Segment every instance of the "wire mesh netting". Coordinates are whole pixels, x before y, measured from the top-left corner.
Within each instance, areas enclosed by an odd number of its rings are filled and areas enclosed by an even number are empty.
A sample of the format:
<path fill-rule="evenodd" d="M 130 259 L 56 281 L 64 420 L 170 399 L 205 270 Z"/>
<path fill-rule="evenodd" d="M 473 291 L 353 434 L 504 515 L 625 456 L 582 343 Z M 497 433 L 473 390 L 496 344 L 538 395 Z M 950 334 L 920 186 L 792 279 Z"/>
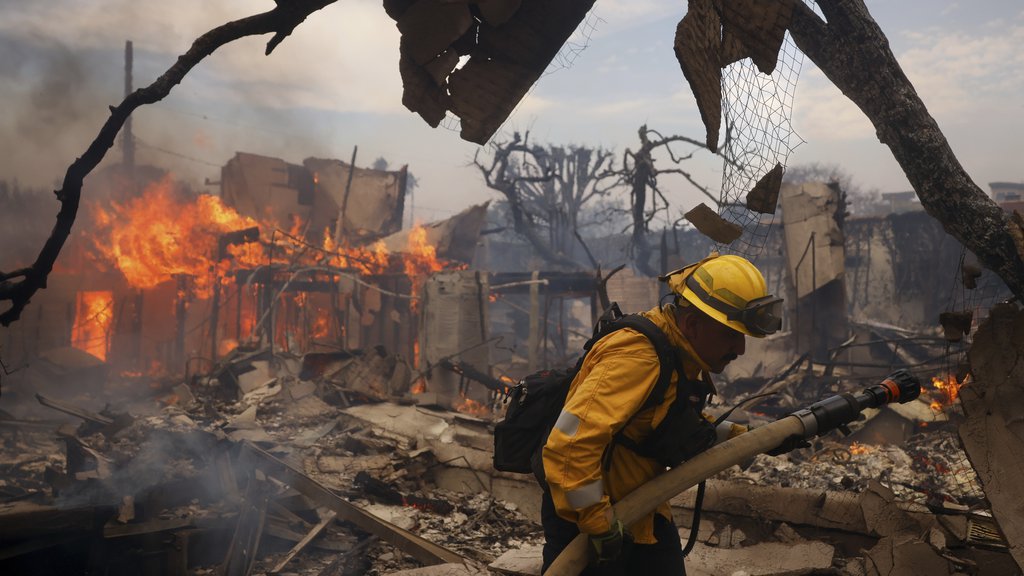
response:
<path fill-rule="evenodd" d="M 725 219 L 743 228 L 743 235 L 730 245 L 720 247 L 721 251 L 733 252 L 753 260 L 763 251 L 775 215 L 765 215 L 748 209 L 745 204 L 745 196 L 761 178 L 779 164 L 785 167 L 790 153 L 800 141 L 791 124 L 792 110 L 797 82 L 803 62 L 803 56 L 787 32 L 779 53 L 776 67 L 771 75 L 761 73 L 749 58 L 735 63 L 724 69 L 722 79 L 724 138 L 721 154 L 727 159 L 724 164 L 719 213 Z M 795 137 L 799 142 L 792 144 Z"/>

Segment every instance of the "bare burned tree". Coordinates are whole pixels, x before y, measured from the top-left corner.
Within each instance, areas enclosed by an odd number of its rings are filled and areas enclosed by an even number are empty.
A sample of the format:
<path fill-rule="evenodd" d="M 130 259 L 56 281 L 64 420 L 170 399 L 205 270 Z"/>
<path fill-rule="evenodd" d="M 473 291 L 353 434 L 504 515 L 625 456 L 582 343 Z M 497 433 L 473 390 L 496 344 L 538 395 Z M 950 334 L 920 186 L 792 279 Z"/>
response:
<path fill-rule="evenodd" d="M 623 155 L 621 168 L 611 172 L 630 188 L 632 225 L 630 247 L 637 269 L 648 276 L 655 276 L 659 274 L 649 263 L 652 252 L 647 236 L 651 222 L 660 212 L 668 209 L 669 202 L 658 183 L 658 175 L 671 174 L 680 175 L 688 182 L 717 205 L 718 198 L 688 172 L 678 166 L 684 161 L 692 158 L 696 149 L 687 154 L 677 155 L 670 145 L 674 143 L 684 143 L 693 145 L 700 149 L 706 149 L 705 143 L 685 136 L 664 136 L 643 124 L 638 131 L 640 146 L 635 152 L 627 148 Z M 663 148 L 676 168 L 656 169 L 654 155 L 657 150 Z"/>
<path fill-rule="evenodd" d="M 167 96 L 192 68 L 223 45 L 248 36 L 273 34 L 264 51 L 268 55 L 311 14 L 337 0 L 278 0 L 275 9 L 231 22 L 213 29 L 197 38 L 187 52 L 153 83 L 130 94 L 119 105 L 110 107 L 111 114 L 85 153 L 68 167 L 60 189 L 54 192 L 62 205 L 56 217 L 56 224 L 36 259 L 29 267 L 8 272 L 0 271 L 0 301 L 10 301 L 11 306 L 0 314 L 0 324 L 8 326 L 19 318 L 25 307 L 38 290 L 46 287 L 47 279 L 60 252 L 70 233 L 77 215 L 84 178 L 101 162 L 130 114 L 142 105 L 155 103 Z"/>
<path fill-rule="evenodd" d="M 510 140 L 494 144 L 492 157 L 486 165 L 478 152 L 474 158 L 474 164 L 480 171 L 488 187 L 501 193 L 508 202 L 515 232 L 524 237 L 544 260 L 554 265 L 578 270 L 584 266 L 571 256 L 572 243 L 583 240 L 579 233 L 581 212 L 588 203 L 608 195 L 615 186 L 613 179 L 608 177 L 608 169 L 612 160 L 612 152 L 580 146 L 542 146 L 528 144 L 528 134 L 522 135 L 516 132 Z"/>

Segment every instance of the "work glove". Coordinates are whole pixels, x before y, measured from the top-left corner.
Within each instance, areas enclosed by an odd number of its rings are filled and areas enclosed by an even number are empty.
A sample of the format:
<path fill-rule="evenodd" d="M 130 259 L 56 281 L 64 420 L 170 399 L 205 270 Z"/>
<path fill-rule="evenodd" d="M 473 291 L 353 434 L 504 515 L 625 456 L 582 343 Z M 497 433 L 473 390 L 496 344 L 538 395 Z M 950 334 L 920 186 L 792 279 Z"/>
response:
<path fill-rule="evenodd" d="M 615 518 L 612 523 L 611 529 L 603 533 L 590 535 L 589 539 L 592 547 L 595 553 L 595 561 L 598 566 L 604 566 L 612 563 L 618 560 L 622 554 L 624 547 L 630 538 L 630 536 L 621 521 Z"/>

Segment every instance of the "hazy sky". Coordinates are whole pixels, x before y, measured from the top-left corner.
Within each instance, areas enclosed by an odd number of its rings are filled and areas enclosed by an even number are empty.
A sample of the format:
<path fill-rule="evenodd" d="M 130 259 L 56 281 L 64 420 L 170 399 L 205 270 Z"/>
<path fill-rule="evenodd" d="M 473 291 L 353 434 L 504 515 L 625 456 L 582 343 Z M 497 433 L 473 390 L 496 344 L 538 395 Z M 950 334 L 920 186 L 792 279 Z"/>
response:
<path fill-rule="evenodd" d="M 343 0 L 313 15 L 269 57 L 262 56 L 267 37 L 246 39 L 227 46 L 203 62 L 163 101 L 136 111 L 134 129 L 140 144 L 137 160 L 171 168 L 183 178 L 198 182 L 219 177 L 219 169 L 237 150 L 276 156 L 297 163 L 310 156 L 348 159 L 358 144 L 357 165 L 365 166 L 382 155 L 394 165 L 407 164 L 422 184 L 414 199 L 417 217 L 428 222 L 495 196 L 468 165 L 478 147 L 447 128 L 432 129 L 401 105 L 401 82 L 398 71 L 398 31 L 377 0 Z M 150 84 L 202 33 L 221 23 L 271 8 L 272 1 L 182 0 L 173 3 L 142 0 L 0 0 L 0 178 L 51 187 L 94 137 L 107 114 L 107 106 L 121 101 L 124 41 L 133 40 L 135 52 L 134 85 Z M 984 190 L 991 181 L 1024 181 L 1024 5 L 1018 0 L 867 0 L 868 7 L 888 36 L 895 54 L 970 175 Z M 586 24 L 590 39 L 571 64 L 544 76 L 503 127 L 504 133 L 529 130 L 536 142 L 601 146 L 621 152 L 635 143 L 639 125 L 702 139 L 704 128 L 672 50 L 675 25 L 686 10 L 684 1 L 598 0 Z M 909 184 L 865 117 L 805 59 L 794 102 L 793 126 L 802 142 L 790 158 L 790 165 L 814 162 L 841 165 L 863 189 L 909 190 Z M 719 163 L 705 152 L 697 154 L 688 167 L 717 189 Z M 701 201 L 699 194 L 671 181 L 668 192 L 682 211 Z M 120 158 L 116 148 L 107 158 Z"/>

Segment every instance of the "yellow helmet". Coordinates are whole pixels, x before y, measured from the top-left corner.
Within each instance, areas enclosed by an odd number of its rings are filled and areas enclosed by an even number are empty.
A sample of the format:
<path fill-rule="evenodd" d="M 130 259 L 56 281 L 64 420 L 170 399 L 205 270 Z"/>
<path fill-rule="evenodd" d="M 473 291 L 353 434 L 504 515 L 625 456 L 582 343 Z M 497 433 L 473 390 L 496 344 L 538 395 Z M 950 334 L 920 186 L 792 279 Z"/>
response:
<path fill-rule="evenodd" d="M 671 291 L 720 323 L 749 336 L 762 337 L 775 332 L 781 327 L 781 299 L 768 294 L 766 283 L 761 273 L 751 262 L 739 256 L 712 253 L 708 258 L 662 276 L 660 280 L 666 281 Z"/>

